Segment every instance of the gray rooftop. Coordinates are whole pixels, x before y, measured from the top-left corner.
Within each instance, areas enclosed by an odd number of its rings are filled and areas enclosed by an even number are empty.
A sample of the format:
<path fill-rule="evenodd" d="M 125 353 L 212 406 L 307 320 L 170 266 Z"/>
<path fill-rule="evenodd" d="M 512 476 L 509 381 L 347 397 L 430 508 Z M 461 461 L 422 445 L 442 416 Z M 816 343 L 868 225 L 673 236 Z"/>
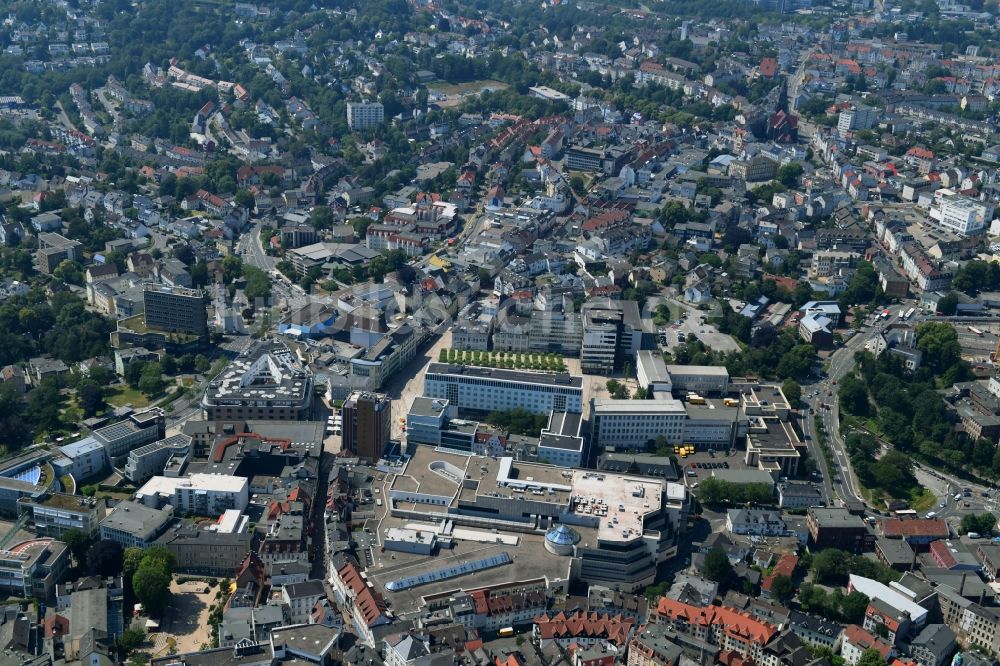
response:
<path fill-rule="evenodd" d="M 547 373 L 465 366 L 441 363 L 431 363 L 427 370 L 427 374 L 461 377 L 490 379 L 502 381 L 565 387 L 582 389 L 582 376 L 563 373 Z"/>
<path fill-rule="evenodd" d="M 115 529 L 132 535 L 142 540 L 147 541 L 154 537 L 166 523 L 172 519 L 171 512 L 159 509 L 155 509 L 130 501 L 123 501 L 115 507 L 112 511 L 101 523 L 101 528 Z"/>

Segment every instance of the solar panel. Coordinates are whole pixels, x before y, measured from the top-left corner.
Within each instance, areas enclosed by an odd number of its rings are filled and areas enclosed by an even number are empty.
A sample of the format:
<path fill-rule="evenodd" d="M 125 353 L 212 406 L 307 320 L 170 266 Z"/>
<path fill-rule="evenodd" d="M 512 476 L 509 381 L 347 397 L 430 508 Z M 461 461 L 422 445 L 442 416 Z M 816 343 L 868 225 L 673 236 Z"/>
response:
<path fill-rule="evenodd" d="M 424 573 L 419 575 L 391 581 L 385 585 L 389 591 L 400 591 L 427 584 L 456 577 L 463 575 L 501 566 L 511 563 L 512 559 L 507 552 L 502 552 L 497 555 L 482 559 Z"/>

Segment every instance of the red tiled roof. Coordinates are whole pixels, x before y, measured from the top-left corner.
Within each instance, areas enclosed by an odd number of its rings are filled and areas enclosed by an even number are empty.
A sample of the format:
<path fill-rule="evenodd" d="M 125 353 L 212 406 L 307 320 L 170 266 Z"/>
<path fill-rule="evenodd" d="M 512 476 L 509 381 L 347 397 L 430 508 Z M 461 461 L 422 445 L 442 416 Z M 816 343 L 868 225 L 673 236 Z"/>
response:
<path fill-rule="evenodd" d="M 884 641 L 879 639 L 875 636 L 860 626 L 851 624 L 844 630 L 844 640 L 864 651 L 873 648 L 879 651 L 883 658 L 887 658 L 892 647 Z"/>
<path fill-rule="evenodd" d="M 384 600 L 381 596 L 374 593 L 371 589 L 366 586 L 356 597 L 354 602 L 355 606 L 360 612 L 365 622 L 370 626 L 374 625 L 378 619 L 387 613 L 387 607 Z"/>
<path fill-rule="evenodd" d="M 762 588 L 769 591 L 775 579 L 780 576 L 790 577 L 793 575 L 799 559 L 796 555 L 786 553 L 781 556 L 769 575 L 764 580 L 762 584 Z"/>
<path fill-rule="evenodd" d="M 911 148 L 906 152 L 906 156 L 915 157 L 926 159 L 934 159 L 934 153 L 928 149 L 916 146 Z"/>
<path fill-rule="evenodd" d="M 54 614 L 44 619 L 43 625 L 45 638 L 49 638 L 68 635 L 70 628 L 70 621 L 65 617 L 58 614 Z"/>
<path fill-rule="evenodd" d="M 707 627 L 721 625 L 726 634 L 742 641 L 749 640 L 761 645 L 766 645 L 778 631 L 774 625 L 758 620 L 746 614 L 721 606 L 712 605 L 705 607 L 698 607 L 663 597 L 659 601 L 657 609 L 659 615 L 672 619 L 681 619 L 689 624 Z"/>
<path fill-rule="evenodd" d="M 913 519 L 909 520 L 893 519 L 883 520 L 883 531 L 886 537 L 924 537 L 947 538 L 950 534 L 948 526 L 944 520 L 934 519 Z"/>
<path fill-rule="evenodd" d="M 356 595 L 368 587 L 357 569 L 351 562 L 347 562 L 344 566 L 340 568 L 337 572 L 338 577 L 343 583 L 347 587 Z"/>
<path fill-rule="evenodd" d="M 561 612 L 550 618 L 546 615 L 541 615 L 534 620 L 540 637 L 544 639 L 557 639 L 583 637 L 603 639 L 619 645 L 624 645 L 628 639 L 636 623 L 635 619 L 596 613 L 587 613 L 581 611 L 571 614 Z"/>

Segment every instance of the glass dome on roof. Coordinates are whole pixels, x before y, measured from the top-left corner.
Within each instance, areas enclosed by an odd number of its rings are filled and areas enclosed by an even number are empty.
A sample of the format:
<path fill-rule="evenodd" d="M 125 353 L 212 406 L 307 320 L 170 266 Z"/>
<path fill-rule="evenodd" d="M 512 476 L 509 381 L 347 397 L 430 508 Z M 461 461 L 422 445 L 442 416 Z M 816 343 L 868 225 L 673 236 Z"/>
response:
<path fill-rule="evenodd" d="M 560 524 L 547 531 L 545 539 L 554 544 L 567 546 L 576 544 L 580 539 L 579 533 L 564 524 Z"/>

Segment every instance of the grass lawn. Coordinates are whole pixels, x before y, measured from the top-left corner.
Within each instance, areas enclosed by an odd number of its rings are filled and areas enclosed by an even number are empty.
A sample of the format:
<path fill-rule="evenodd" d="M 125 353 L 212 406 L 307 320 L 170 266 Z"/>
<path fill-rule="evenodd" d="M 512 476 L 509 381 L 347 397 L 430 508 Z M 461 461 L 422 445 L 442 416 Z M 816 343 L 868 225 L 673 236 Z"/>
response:
<path fill-rule="evenodd" d="M 106 401 L 112 406 L 119 407 L 129 404 L 137 408 L 147 406 L 150 402 L 146 395 L 135 389 L 126 386 L 124 387 L 114 387 L 106 397 Z"/>
<path fill-rule="evenodd" d="M 919 487 L 919 493 L 916 489 L 911 492 L 910 501 L 911 508 L 920 514 L 933 508 L 937 501 L 937 497 L 929 490 L 923 487 Z"/>

